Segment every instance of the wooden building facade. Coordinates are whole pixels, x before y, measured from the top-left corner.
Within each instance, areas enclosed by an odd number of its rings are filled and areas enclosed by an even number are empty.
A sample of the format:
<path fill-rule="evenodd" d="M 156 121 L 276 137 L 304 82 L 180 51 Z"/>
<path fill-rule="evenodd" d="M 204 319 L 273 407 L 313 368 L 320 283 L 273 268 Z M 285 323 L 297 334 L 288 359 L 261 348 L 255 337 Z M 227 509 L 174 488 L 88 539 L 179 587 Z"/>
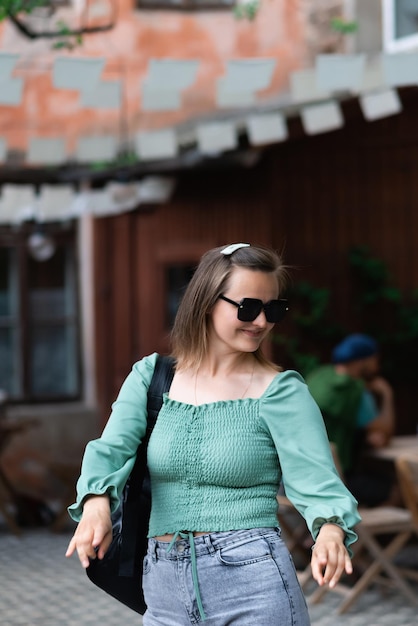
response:
<path fill-rule="evenodd" d="M 292 298 L 290 316 L 279 326 L 268 349 L 275 360 L 288 367 L 298 365 L 288 348 L 292 341 L 301 352 L 315 350 L 324 361 L 336 334 L 325 333 L 336 323 L 348 331 L 376 329 L 385 321 L 385 363 L 391 360 L 391 337 L 398 338 L 397 350 L 408 357 L 393 377 L 398 411 L 398 433 L 415 432 L 417 324 L 392 314 L 389 294 L 399 293 L 415 307 L 413 293 L 418 287 L 418 216 L 413 203 L 418 194 L 418 87 L 401 88 L 402 112 L 378 121 L 366 121 L 357 98 L 341 102 L 342 91 L 332 91 L 332 101 L 342 109 L 342 129 L 309 136 L 298 113 L 317 98 L 315 90 L 302 100 L 292 98 L 291 78 L 301 71 L 313 72 L 317 55 L 357 52 L 375 55 L 383 50 L 380 2 L 362 0 L 355 3 L 360 28 L 355 42 L 330 29 L 330 22 L 354 2 L 319 0 L 279 0 L 263 3 L 255 21 L 236 20 L 228 2 L 190 3 L 190 10 L 178 10 L 171 1 L 157 3 L 119 0 L 117 25 L 106 35 L 86 37 L 82 47 L 73 51 L 51 50 L 48 41 L 22 39 L 8 20 L 0 25 L 0 50 L 17 57 L 14 79 L 22 83 L 22 99 L 13 106 L 2 103 L 0 207 L 6 186 L 29 186 L 39 199 L 43 186 L 74 186 L 81 201 L 84 188 L 110 184 L 141 184 L 146 175 L 170 175 L 177 181 L 174 195 L 165 204 L 140 204 L 136 209 L 108 216 L 92 209 L 63 221 L 59 210 L 50 221 L 23 218 L 17 227 L 14 218 L 0 223 L 0 323 L 2 332 L 0 384 L 11 395 L 13 415 L 39 418 L 39 427 L 19 436 L 4 459 L 11 474 L 25 486 L 36 477 L 27 459 L 43 464 L 52 455 L 78 464 L 86 441 L 99 434 L 123 380 L 136 360 L 154 351 L 168 352 L 170 325 L 182 290 L 204 250 L 238 240 L 266 244 L 282 251 L 285 263 L 292 266 L 293 290 L 305 282 L 329 295 L 328 309 L 315 330 L 297 323 L 311 305 Z M 52 78 L 58 56 L 104 60 L 103 83 L 117 81 L 124 96 L 115 108 L 80 106 L 80 90 L 57 87 Z M 141 99 L 151 59 L 200 60 L 196 83 L 183 90 L 179 110 L 146 110 Z M 261 90 L 250 107 L 226 108 L 218 103 L 218 84 L 231 60 L 277 59 L 269 87 Z M 360 300 L 347 258 L 353 246 L 364 246 L 388 268 L 392 288 L 362 315 Z M 238 146 L 208 157 L 196 144 L 196 128 L 202 123 L 226 120 L 239 133 Z M 281 143 L 260 146 L 243 131 L 247 114 L 278 113 L 289 136 Z M 179 140 L 175 158 L 163 156 L 149 162 L 134 150 L 139 135 L 162 129 L 175 130 Z M 117 140 L 118 158 L 99 171 L 103 161 L 77 153 L 82 140 L 110 136 Z M 32 140 L 64 139 L 65 157 L 57 166 L 29 156 Z M 42 264 L 32 258 L 27 243 L 37 225 L 54 239 L 58 252 Z M 135 163 L 119 167 L 135 151 Z M 60 307 L 49 307 L 50 297 Z"/>
<path fill-rule="evenodd" d="M 100 410 L 104 421 L 120 385 L 135 360 L 153 351 L 167 351 L 172 302 L 179 294 L 178 288 L 206 249 L 229 242 L 248 241 L 273 246 L 283 252 L 285 262 L 292 266 L 293 284 L 304 281 L 330 289 L 330 313 L 350 331 L 363 331 L 354 315 L 356 295 L 350 283 L 347 255 L 352 246 L 364 246 L 387 266 L 394 285 L 407 297 L 418 287 L 418 213 L 414 205 L 418 192 L 418 88 L 402 90 L 403 114 L 370 123 L 363 120 L 356 100 L 343 104 L 347 124 L 342 130 L 313 137 L 303 135 L 298 117 L 290 121 L 291 140 L 266 149 L 253 167 L 217 167 L 177 173 L 177 189 L 170 203 L 147 210 L 142 209 L 116 217 L 96 219 L 94 231 L 97 387 Z M 398 380 L 399 432 L 415 430 L 416 418 L 413 414 L 416 394 L 412 371 L 406 381 Z M 290 320 L 283 325 L 283 332 L 295 332 Z M 276 349 L 275 358 L 281 359 L 280 349 Z M 289 317 L 299 314 L 293 307 Z M 402 330 L 393 326 L 393 334 Z"/>

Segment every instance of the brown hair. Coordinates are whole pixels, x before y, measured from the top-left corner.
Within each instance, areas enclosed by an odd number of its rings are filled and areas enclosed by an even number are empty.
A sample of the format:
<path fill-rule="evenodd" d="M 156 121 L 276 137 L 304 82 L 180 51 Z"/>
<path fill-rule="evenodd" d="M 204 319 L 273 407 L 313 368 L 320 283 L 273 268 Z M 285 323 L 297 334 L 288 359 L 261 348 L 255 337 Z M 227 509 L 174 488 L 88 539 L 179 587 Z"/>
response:
<path fill-rule="evenodd" d="M 203 255 L 181 301 L 175 320 L 171 335 L 172 345 L 172 354 L 181 368 L 198 367 L 207 351 L 208 345 L 208 317 L 220 295 L 227 290 L 227 284 L 232 271 L 236 267 L 276 274 L 279 288 L 283 290 L 287 281 L 287 270 L 277 252 L 262 246 L 252 246 L 239 248 L 231 254 L 227 255 L 220 253 L 226 246 L 222 246 L 210 250 Z M 264 364 L 271 364 L 262 353 L 260 347 L 253 353 L 258 361 Z"/>

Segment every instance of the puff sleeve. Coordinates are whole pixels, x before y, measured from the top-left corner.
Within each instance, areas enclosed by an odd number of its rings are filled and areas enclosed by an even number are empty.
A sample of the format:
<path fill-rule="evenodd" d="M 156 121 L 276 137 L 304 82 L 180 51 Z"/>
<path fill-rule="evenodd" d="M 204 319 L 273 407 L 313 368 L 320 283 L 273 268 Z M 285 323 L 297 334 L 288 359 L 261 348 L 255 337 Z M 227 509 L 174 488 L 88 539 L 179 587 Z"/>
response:
<path fill-rule="evenodd" d="M 147 392 L 153 375 L 157 354 L 154 353 L 135 363 L 131 371 L 125 380 L 113 405 L 111 414 L 100 438 L 91 441 L 87 444 L 83 458 L 80 477 L 77 482 L 77 498 L 75 503 L 68 508 L 69 515 L 77 522 L 82 518 L 83 502 L 87 495 L 100 495 L 105 494 L 109 496 L 112 513 L 118 507 L 120 496 L 134 464 L 138 447 L 146 431 L 147 417 Z"/>
<path fill-rule="evenodd" d="M 278 375 L 262 399 L 260 410 L 260 417 L 264 427 L 268 429 L 278 455 L 286 495 L 304 518 L 310 531 L 315 540 L 322 525 L 327 522 L 338 524 L 345 532 L 345 544 L 348 548 L 358 538 L 353 529 L 360 519 L 357 509 L 357 501 L 345 486 L 335 467 L 327 435 L 322 416 L 303 379 L 297 372 L 290 370 Z"/>

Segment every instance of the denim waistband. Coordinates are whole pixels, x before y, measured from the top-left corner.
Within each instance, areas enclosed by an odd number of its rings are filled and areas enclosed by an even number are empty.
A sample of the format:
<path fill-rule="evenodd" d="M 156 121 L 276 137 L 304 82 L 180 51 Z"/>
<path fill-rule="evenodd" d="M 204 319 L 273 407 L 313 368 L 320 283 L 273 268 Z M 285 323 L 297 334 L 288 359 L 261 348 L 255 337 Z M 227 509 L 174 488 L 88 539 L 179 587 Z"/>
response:
<path fill-rule="evenodd" d="M 276 527 L 268 527 L 266 528 L 258 528 L 229 531 L 220 531 L 196 536 L 190 531 L 178 531 L 174 533 L 173 538 L 170 542 L 164 542 L 151 538 L 148 543 L 148 551 L 158 559 L 176 560 L 180 558 L 190 558 L 191 560 L 193 582 L 199 611 L 202 621 L 206 620 L 200 594 L 197 569 L 197 558 L 202 555 L 213 554 L 215 551 L 228 546 L 235 545 L 246 542 L 253 538 L 271 536 L 280 534 L 280 528 Z"/>
<path fill-rule="evenodd" d="M 215 550 L 246 541 L 249 539 L 264 536 L 280 535 L 280 527 L 263 527 L 258 528 L 228 531 L 219 531 L 193 537 L 194 551 L 196 556 L 213 553 Z M 172 542 L 168 542 L 158 541 L 154 538 L 149 539 L 149 551 L 157 556 L 157 558 L 175 559 L 191 555 L 191 539 L 192 535 L 189 531 L 175 532 Z"/>

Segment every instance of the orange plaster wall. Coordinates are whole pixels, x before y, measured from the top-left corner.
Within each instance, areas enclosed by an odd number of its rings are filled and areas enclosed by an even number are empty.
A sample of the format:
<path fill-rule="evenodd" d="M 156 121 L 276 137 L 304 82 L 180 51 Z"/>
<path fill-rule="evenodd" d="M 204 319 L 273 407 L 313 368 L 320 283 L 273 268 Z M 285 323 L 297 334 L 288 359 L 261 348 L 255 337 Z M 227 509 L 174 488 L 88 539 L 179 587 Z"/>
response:
<path fill-rule="evenodd" d="M 133 0 L 119 0 L 119 14 L 117 26 L 107 33 L 86 36 L 81 47 L 72 52 L 52 52 L 48 41 L 29 42 L 19 35 L 11 23 L 0 24 L 0 52 L 17 52 L 20 56 L 14 75 L 25 79 L 23 104 L 16 107 L 0 106 L 0 136 L 5 137 L 10 148 L 26 150 L 28 137 L 52 137 L 66 135 L 68 143 L 67 150 L 73 150 L 78 135 L 121 133 L 122 129 L 131 136 L 139 130 L 151 130 L 180 123 L 191 118 L 209 115 L 216 110 L 215 98 L 216 80 L 223 75 L 226 61 L 231 59 L 255 57 L 273 57 L 278 60 L 271 87 L 264 93 L 259 93 L 259 99 L 274 97 L 287 88 L 289 72 L 304 66 L 306 51 L 305 39 L 306 29 L 303 10 L 304 0 L 262 0 L 262 6 L 254 22 L 237 20 L 231 10 L 190 12 L 133 10 Z M 52 84 L 52 67 L 54 58 L 63 55 L 103 57 L 107 59 L 103 79 L 122 79 L 124 99 L 123 111 L 80 109 L 77 92 L 55 89 Z M 149 59 L 166 58 L 197 59 L 201 62 L 195 84 L 183 94 L 181 110 L 173 112 L 145 112 L 140 109 L 140 83 L 145 77 Z"/>

